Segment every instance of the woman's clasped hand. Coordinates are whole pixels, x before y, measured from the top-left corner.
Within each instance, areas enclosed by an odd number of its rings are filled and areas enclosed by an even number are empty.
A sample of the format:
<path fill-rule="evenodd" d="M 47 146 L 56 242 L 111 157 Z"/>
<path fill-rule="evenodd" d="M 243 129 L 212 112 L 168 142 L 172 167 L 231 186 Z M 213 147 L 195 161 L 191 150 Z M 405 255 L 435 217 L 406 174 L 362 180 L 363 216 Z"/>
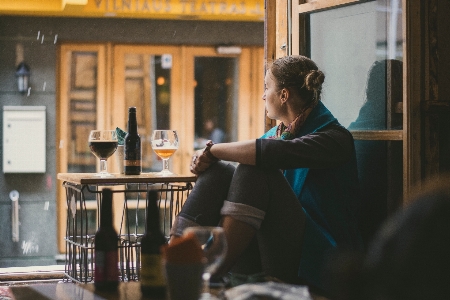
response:
<path fill-rule="evenodd" d="M 198 175 L 203 172 L 207 169 L 214 163 L 218 161 L 218 159 L 211 154 L 210 149 L 214 144 L 211 140 L 209 141 L 208 141 L 206 146 L 204 149 L 198 150 L 195 153 L 192 157 L 190 168 L 190 170 L 193 174 Z"/>

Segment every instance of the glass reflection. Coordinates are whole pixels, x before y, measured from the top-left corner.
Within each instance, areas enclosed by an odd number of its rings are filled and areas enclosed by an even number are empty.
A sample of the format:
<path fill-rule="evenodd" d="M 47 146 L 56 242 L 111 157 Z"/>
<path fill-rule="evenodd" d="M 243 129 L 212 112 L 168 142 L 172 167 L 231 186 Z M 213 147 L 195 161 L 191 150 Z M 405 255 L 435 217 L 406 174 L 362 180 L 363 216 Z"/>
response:
<path fill-rule="evenodd" d="M 381 60 L 374 63 L 371 67 L 368 74 L 366 88 L 365 101 L 359 112 L 357 119 L 349 125 L 348 129 L 353 130 L 370 130 L 393 129 L 402 129 L 402 91 L 403 87 L 402 75 L 403 63 L 398 60 Z"/>
<path fill-rule="evenodd" d="M 237 59 L 224 57 L 195 57 L 195 135 L 194 148 L 197 149 L 203 148 L 208 140 L 212 140 L 216 143 L 232 141 L 237 140 L 237 129 L 235 122 L 237 118 Z"/>

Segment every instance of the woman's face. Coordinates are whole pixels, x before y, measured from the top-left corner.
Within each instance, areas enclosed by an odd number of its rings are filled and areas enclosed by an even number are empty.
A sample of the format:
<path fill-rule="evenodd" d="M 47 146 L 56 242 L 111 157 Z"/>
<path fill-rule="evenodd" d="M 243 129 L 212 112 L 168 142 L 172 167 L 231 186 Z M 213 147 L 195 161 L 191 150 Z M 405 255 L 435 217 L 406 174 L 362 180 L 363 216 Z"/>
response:
<path fill-rule="evenodd" d="M 267 70 L 265 77 L 265 89 L 262 98 L 265 102 L 265 107 L 267 112 L 267 116 L 272 119 L 279 119 L 281 111 L 281 100 L 280 93 L 277 87 L 276 81 L 274 80 L 270 70 Z"/>

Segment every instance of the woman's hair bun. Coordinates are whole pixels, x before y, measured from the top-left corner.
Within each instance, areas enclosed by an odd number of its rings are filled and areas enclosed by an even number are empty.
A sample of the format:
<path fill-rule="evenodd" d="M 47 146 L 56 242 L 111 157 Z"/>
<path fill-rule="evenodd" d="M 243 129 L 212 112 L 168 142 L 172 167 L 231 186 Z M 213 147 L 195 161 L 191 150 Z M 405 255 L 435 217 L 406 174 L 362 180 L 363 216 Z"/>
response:
<path fill-rule="evenodd" d="M 308 90 L 315 91 L 320 90 L 324 81 L 325 77 L 324 73 L 322 71 L 318 70 L 310 70 L 310 71 L 305 77 L 305 86 Z"/>

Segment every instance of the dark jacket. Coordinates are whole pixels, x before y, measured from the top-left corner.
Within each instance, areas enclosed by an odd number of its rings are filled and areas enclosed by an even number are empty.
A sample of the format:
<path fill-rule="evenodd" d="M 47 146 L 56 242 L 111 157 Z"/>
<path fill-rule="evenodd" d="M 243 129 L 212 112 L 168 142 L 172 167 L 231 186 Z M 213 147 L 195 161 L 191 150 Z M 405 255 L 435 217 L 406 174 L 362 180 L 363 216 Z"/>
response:
<path fill-rule="evenodd" d="M 323 263 L 327 261 L 327 256 L 337 247 L 344 247 L 348 249 L 358 250 L 362 249 L 362 241 L 358 228 L 358 208 L 360 200 L 355 153 L 353 139 L 348 131 L 342 127 L 331 113 L 320 101 L 309 115 L 296 137 L 291 141 L 264 139 L 274 135 L 276 127 L 268 131 L 257 144 L 257 164 L 268 167 L 278 167 L 285 170 L 284 174 L 298 198 L 306 215 L 306 223 L 301 261 L 299 268 L 299 276 L 310 284 L 322 289 L 327 290 L 322 277 Z M 270 155 L 280 156 L 275 159 L 268 160 Z"/>

